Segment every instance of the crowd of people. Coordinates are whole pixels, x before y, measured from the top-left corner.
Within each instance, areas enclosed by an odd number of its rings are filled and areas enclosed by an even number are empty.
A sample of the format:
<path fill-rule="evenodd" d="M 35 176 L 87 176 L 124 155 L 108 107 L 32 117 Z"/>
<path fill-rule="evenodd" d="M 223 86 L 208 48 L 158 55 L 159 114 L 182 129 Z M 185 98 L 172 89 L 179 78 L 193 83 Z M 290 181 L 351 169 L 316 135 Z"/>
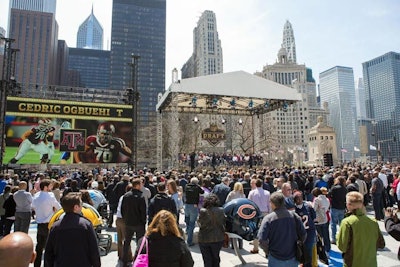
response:
<path fill-rule="evenodd" d="M 253 155 L 248 153 L 244 154 L 216 153 L 205 153 L 201 152 L 197 153 L 193 152 L 189 154 L 184 153 L 178 154 L 178 160 L 181 166 L 190 166 L 191 170 L 195 168 L 204 167 L 213 167 L 214 169 L 220 166 L 247 166 L 251 168 L 254 166 L 261 166 L 263 163 L 263 159 L 262 155 L 258 154 Z"/>
<path fill-rule="evenodd" d="M 305 266 L 316 266 L 319 257 L 321 261 L 325 261 L 333 243 L 342 251 L 345 266 L 377 266 L 376 251 L 386 245 L 376 222 L 383 219 L 390 235 L 400 240 L 400 225 L 396 208 L 400 199 L 399 166 L 389 164 L 377 165 L 348 165 L 333 168 L 318 167 L 302 168 L 248 168 L 238 166 L 213 170 L 174 171 L 160 172 L 143 169 L 136 172 L 120 169 L 95 169 L 88 171 L 40 172 L 19 174 L 0 174 L 0 235 L 4 237 L 0 242 L 0 254 L 4 248 L 1 244 L 13 236 L 10 231 L 27 233 L 32 219 L 36 220 L 38 230 L 35 250 L 26 259 L 34 262 L 35 267 L 41 266 L 43 253 L 46 266 L 100 266 L 101 262 L 96 243 L 96 234 L 91 222 L 80 215 L 83 201 L 95 207 L 102 214 L 106 206 L 106 227 L 116 227 L 119 265 L 130 267 L 141 251 L 132 251 L 131 242 L 134 235 L 137 249 L 144 238 L 148 243 L 148 255 L 150 266 L 194 266 L 190 248 L 195 245 L 195 227 L 199 227 L 197 241 L 206 267 L 220 265 L 220 252 L 226 238 L 225 232 L 233 231 L 247 241 L 250 237 L 253 245 L 252 254 L 264 252 L 270 266 L 298 266 L 299 261 Z M 228 226 L 234 223 L 224 207 L 236 205 L 235 214 L 245 223 L 240 231 Z M 61 208 L 66 214 L 49 228 L 49 223 L 54 213 Z M 299 240 L 303 245 L 303 259 L 296 258 L 296 250 Z M 372 203 L 376 220 L 366 216 L 366 209 Z M 179 223 L 180 216 L 184 216 L 184 225 Z M 239 249 L 243 249 L 243 241 L 239 239 Z M 317 248 L 322 249 L 324 254 L 317 253 Z M 81 241 L 84 232 L 87 240 Z"/>

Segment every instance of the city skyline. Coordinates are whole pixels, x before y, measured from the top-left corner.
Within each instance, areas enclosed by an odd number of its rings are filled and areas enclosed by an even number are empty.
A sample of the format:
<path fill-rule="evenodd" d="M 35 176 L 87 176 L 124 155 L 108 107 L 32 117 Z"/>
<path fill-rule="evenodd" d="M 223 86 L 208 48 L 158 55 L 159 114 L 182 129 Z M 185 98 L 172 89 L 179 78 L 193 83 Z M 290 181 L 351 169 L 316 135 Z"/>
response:
<path fill-rule="evenodd" d="M 222 0 L 218 1 L 206 0 L 200 2 L 192 0 L 167 1 L 167 29 L 166 52 L 166 87 L 170 85 L 173 67 L 179 69 L 190 56 L 193 49 L 193 30 L 202 12 L 209 10 L 215 12 L 218 22 L 218 29 L 224 53 L 224 72 L 243 70 L 250 73 L 262 70 L 264 65 L 275 63 L 282 40 L 281 32 L 286 20 L 290 21 L 293 27 L 296 43 L 298 64 L 305 64 L 312 69 L 315 75 L 337 65 L 353 68 L 355 80 L 362 76 L 362 63 L 390 51 L 398 52 L 400 45 L 400 36 L 394 34 L 400 25 L 397 14 L 400 10 L 400 5 L 393 1 L 385 0 L 379 2 L 371 0 L 364 1 L 358 0 L 349 2 L 342 0 L 326 3 L 315 0 L 306 1 L 299 3 L 287 0 L 281 1 L 266 1 L 256 0 L 245 2 L 234 0 Z M 58 0 L 57 5 L 56 18 L 59 25 L 59 39 L 66 40 L 69 47 L 74 47 L 76 43 L 76 30 L 89 13 L 93 4 L 95 15 L 104 28 L 104 48 L 110 49 L 111 31 L 111 19 L 112 1 L 106 0 L 79 1 L 75 0 Z M 4 10 L 0 17 L 0 27 L 4 27 L 8 31 L 8 0 L 0 0 L 0 10 Z M 79 10 L 75 9 L 76 5 L 80 6 Z"/>

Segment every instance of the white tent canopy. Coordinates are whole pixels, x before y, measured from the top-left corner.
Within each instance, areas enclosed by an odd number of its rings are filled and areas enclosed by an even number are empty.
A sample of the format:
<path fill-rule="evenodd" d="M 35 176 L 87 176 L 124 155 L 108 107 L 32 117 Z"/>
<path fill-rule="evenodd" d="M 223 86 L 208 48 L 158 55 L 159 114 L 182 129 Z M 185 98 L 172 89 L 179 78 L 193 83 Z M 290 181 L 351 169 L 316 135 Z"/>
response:
<path fill-rule="evenodd" d="M 171 84 L 167 91 L 161 97 L 156 107 L 159 112 L 170 112 L 201 113 L 239 114 L 247 115 L 260 114 L 281 108 L 285 109 L 290 105 L 297 101 L 301 100 L 300 94 L 294 89 L 243 71 L 234 72 L 183 79 Z"/>

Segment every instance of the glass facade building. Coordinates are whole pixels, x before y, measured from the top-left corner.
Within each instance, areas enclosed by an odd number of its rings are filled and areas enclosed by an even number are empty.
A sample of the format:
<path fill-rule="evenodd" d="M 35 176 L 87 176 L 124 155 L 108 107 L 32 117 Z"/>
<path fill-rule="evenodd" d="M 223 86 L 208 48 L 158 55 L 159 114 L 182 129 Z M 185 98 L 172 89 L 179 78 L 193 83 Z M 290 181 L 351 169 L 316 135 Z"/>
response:
<path fill-rule="evenodd" d="M 110 81 L 109 82 L 110 62 L 110 51 L 99 50 L 78 48 L 69 48 L 68 65 L 68 69 L 72 73 L 79 73 L 79 78 L 80 84 L 76 86 L 75 82 L 69 81 L 69 85 L 74 86 L 90 88 L 105 89 L 109 89 Z"/>
<path fill-rule="evenodd" d="M 320 88 L 320 99 L 321 103 L 328 102 L 330 113 L 328 119 L 328 124 L 336 130 L 338 155 L 341 155 L 342 160 L 349 161 L 354 158 L 354 146 L 359 147 L 356 128 L 356 111 L 355 90 L 353 69 L 348 67 L 336 66 L 319 74 Z"/>
<path fill-rule="evenodd" d="M 363 63 L 363 73 L 365 93 L 367 117 L 372 121 L 376 122 L 371 131 L 376 133 L 371 140 L 374 146 L 376 146 L 380 152 L 383 160 L 400 160 L 400 154 L 399 142 L 400 132 L 400 54 L 395 52 L 390 52 L 383 55 Z"/>
<path fill-rule="evenodd" d="M 55 14 L 56 12 L 56 0 L 10 0 L 10 11 L 12 8 L 17 9 L 44 12 Z"/>
<path fill-rule="evenodd" d="M 166 0 L 113 0 L 111 44 L 111 70 L 110 85 L 112 89 L 121 90 L 131 87 L 131 76 L 132 70 L 129 65 L 132 61 L 132 54 L 139 55 L 138 72 L 137 83 L 140 94 L 139 121 L 139 125 L 147 125 L 152 122 L 156 122 L 156 106 L 158 93 L 163 92 L 165 87 L 165 54 L 166 32 Z"/>
<path fill-rule="evenodd" d="M 93 11 L 93 7 L 92 6 L 92 11 L 88 18 L 80 25 L 78 30 L 77 37 L 77 48 L 86 48 L 91 49 L 102 50 L 103 48 L 103 29 L 101 25 L 97 19 L 94 15 Z"/>
<path fill-rule="evenodd" d="M 140 94 L 140 98 L 138 108 L 138 150 L 139 165 L 155 166 L 156 156 L 156 120 L 157 116 L 156 107 L 158 100 L 158 94 L 164 92 L 165 88 L 165 57 L 166 35 L 166 0 L 113 0 L 111 39 L 110 72 L 110 88 L 116 90 L 125 90 L 131 87 L 132 67 L 128 64 L 132 63 L 132 54 L 140 56 L 138 63 L 137 87 Z"/>

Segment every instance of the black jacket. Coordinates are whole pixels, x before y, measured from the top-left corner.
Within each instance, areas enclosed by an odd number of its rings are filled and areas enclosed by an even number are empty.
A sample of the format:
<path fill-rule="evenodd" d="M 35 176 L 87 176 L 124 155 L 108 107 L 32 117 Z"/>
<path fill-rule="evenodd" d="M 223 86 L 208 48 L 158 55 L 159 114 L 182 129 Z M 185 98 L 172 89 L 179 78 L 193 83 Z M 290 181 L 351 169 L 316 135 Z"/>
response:
<path fill-rule="evenodd" d="M 150 224 L 154 216 L 161 210 L 167 210 L 174 214 L 177 217 L 178 216 L 175 201 L 165 193 L 157 193 L 151 200 L 148 209 L 148 220 L 149 224 Z"/>
<path fill-rule="evenodd" d="M 149 266 L 154 267 L 190 267 L 194 266 L 194 262 L 191 253 L 183 239 L 176 236 L 171 235 L 163 236 L 159 233 L 152 233 L 148 238 L 148 244 L 149 250 L 148 254 L 149 260 Z M 141 238 L 138 243 L 137 249 L 139 248 L 142 241 Z"/>
<path fill-rule="evenodd" d="M 119 200 L 119 198 L 125 194 L 126 192 L 126 187 L 128 186 L 129 182 L 125 180 L 121 180 L 123 181 L 120 181 L 114 186 L 113 191 L 114 194 L 116 199 Z"/>
<path fill-rule="evenodd" d="M 200 210 L 198 222 L 199 226 L 198 243 L 210 243 L 219 242 L 224 240 L 225 226 L 225 222 L 226 220 L 223 208 L 219 207 L 213 207 L 208 209 L 204 208 Z"/>
<path fill-rule="evenodd" d="M 141 191 L 134 188 L 132 190 L 126 193 L 123 197 L 121 207 L 121 214 L 124 221 L 126 225 L 131 226 L 138 226 L 146 224 L 146 203 Z"/>
<path fill-rule="evenodd" d="M 6 218 L 15 216 L 16 208 L 16 204 L 13 198 L 13 196 L 11 193 L 8 198 L 5 201 L 3 205 L 3 207 L 5 210 L 5 214 L 4 214 Z"/>
<path fill-rule="evenodd" d="M 186 200 L 185 204 L 198 204 L 199 202 L 199 196 L 204 193 L 204 190 L 199 186 L 196 184 L 191 183 L 187 184 L 185 188 Z"/>
<path fill-rule="evenodd" d="M 331 189 L 329 195 L 331 198 L 331 208 L 342 210 L 345 210 L 346 208 L 346 200 L 347 188 L 340 184 L 336 184 L 338 185 L 334 185 Z"/>
<path fill-rule="evenodd" d="M 45 250 L 44 261 L 44 267 L 51 267 L 55 266 L 60 267 L 68 267 L 72 266 L 83 267 L 96 267 L 101 266 L 99 251 L 97 241 L 97 237 L 93 227 L 90 221 L 78 214 L 74 213 L 66 213 L 62 219 L 54 223 L 49 233 Z"/>

